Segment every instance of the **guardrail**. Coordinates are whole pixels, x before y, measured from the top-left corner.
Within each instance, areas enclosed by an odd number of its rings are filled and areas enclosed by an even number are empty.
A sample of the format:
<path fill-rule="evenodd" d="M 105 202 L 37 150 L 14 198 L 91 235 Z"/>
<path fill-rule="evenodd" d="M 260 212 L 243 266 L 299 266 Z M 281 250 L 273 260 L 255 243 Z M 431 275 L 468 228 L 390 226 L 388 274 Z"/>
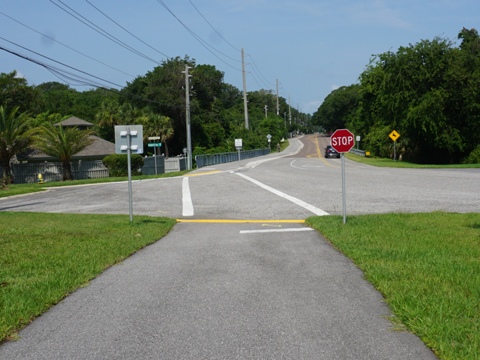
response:
<path fill-rule="evenodd" d="M 364 154 L 367 153 L 363 150 L 355 149 L 353 147 L 350 151 L 351 153 L 361 156 L 365 156 L 363 157 L 367 156 Z"/>
<path fill-rule="evenodd" d="M 239 152 L 230 152 L 228 153 L 208 154 L 196 155 L 195 158 L 197 168 L 201 168 L 201 167 L 219 164 L 231 162 L 239 160 Z M 247 159 L 260 156 L 265 155 L 270 153 L 270 149 L 260 149 L 254 150 L 240 151 L 240 160 Z"/>

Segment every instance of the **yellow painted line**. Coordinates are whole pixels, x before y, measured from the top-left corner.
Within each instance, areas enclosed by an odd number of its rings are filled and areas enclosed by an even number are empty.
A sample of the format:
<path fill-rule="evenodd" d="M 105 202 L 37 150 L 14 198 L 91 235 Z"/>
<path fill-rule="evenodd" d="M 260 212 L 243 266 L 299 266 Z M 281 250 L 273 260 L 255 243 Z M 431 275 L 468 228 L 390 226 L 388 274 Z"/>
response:
<path fill-rule="evenodd" d="M 315 137 L 315 142 L 317 153 L 318 156 L 321 161 L 328 166 L 335 167 L 332 165 L 322 156 L 320 146 L 318 141 L 318 137 Z"/>
<path fill-rule="evenodd" d="M 209 171 L 194 173 L 190 173 L 185 175 L 185 176 L 190 177 L 201 176 L 205 175 L 209 175 L 221 172 L 220 170 L 212 170 L 214 171 Z"/>
<path fill-rule="evenodd" d="M 234 219 L 176 219 L 177 222 L 190 223 L 233 223 L 237 224 L 246 223 L 300 223 L 300 224 L 305 222 L 305 220 L 294 220 L 290 219 L 282 220 L 254 220 L 256 219 L 251 220 L 245 219 L 246 220 Z"/>

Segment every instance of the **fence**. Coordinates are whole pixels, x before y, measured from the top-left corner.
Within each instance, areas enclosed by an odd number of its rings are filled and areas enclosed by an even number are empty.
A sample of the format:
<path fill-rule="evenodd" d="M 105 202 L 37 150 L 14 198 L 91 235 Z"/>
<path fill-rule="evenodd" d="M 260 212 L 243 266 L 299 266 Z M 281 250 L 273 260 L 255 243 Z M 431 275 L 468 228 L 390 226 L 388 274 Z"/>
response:
<path fill-rule="evenodd" d="M 238 152 L 232 152 L 230 153 L 225 153 L 211 154 L 199 155 L 195 156 L 197 168 L 213 165 L 231 162 L 239 160 L 239 156 Z M 260 156 L 265 155 L 270 153 L 270 149 L 258 149 L 256 150 L 240 151 L 240 160 L 247 159 Z"/>
<path fill-rule="evenodd" d="M 16 184 L 27 183 L 33 183 L 37 182 L 38 174 L 42 174 L 43 179 L 45 182 L 62 181 L 63 177 L 62 173 L 63 167 L 61 162 L 46 162 L 42 163 L 30 163 L 12 164 L 12 172 L 14 177 L 14 181 Z M 85 161 L 79 160 L 71 163 L 74 179 L 87 179 L 108 177 L 109 175 L 108 169 L 104 166 L 101 160 Z"/>
<path fill-rule="evenodd" d="M 164 156 L 153 156 L 151 157 L 145 157 L 144 160 L 144 164 L 142 168 L 142 174 L 145 175 L 152 175 L 161 174 L 165 173 L 165 163 L 166 161 Z"/>
<path fill-rule="evenodd" d="M 38 174 L 42 174 L 43 180 L 45 182 L 62 181 L 63 177 L 62 171 L 63 167 L 62 162 L 45 162 L 41 163 L 28 163 L 12 164 L 12 171 L 14 178 L 16 184 L 37 182 Z M 150 157 L 144 158 L 144 165 L 142 168 L 142 174 L 147 175 L 161 174 L 186 170 L 186 158 L 182 157 L 177 157 L 165 159 L 164 156 L 156 156 L 157 168 L 155 173 L 155 157 Z M 109 177 L 109 172 L 101 160 L 78 160 L 71 163 L 73 175 L 74 179 L 88 179 Z M 236 161 L 239 160 L 238 152 L 226 153 L 199 155 L 195 156 L 196 164 L 198 168 L 206 166 Z M 259 150 L 240 151 L 240 159 L 246 159 L 268 154 L 270 149 L 257 149 Z"/>

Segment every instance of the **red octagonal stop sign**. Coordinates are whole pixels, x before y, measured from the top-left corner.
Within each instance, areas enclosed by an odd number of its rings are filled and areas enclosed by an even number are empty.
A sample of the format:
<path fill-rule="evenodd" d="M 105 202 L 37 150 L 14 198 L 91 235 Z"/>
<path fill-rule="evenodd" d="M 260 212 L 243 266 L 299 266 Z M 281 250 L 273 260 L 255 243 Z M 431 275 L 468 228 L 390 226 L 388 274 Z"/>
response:
<path fill-rule="evenodd" d="M 337 152 L 342 153 L 350 151 L 353 147 L 355 143 L 354 136 L 348 129 L 337 129 L 331 136 L 330 141 L 331 145 Z"/>

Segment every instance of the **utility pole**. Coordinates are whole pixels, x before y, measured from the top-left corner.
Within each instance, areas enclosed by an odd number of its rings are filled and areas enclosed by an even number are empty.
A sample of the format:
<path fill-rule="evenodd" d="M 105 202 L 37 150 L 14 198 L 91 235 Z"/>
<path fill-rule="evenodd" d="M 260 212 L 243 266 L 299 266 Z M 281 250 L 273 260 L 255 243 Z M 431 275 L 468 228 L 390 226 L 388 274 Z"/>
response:
<path fill-rule="evenodd" d="M 268 106 L 266 105 L 264 106 L 265 114 L 265 118 L 269 117 L 268 116 Z"/>
<path fill-rule="evenodd" d="M 242 67 L 243 87 L 244 106 L 245 122 L 245 127 L 248 131 L 249 127 L 248 107 L 247 103 L 248 103 L 247 97 L 246 84 L 245 62 L 244 57 L 244 50 L 245 49 L 241 48 Z"/>
<path fill-rule="evenodd" d="M 276 79 L 276 93 L 277 107 L 277 111 L 276 113 L 278 117 L 279 114 L 279 90 L 278 79 Z"/>
<path fill-rule="evenodd" d="M 290 101 L 290 95 L 289 98 L 289 123 L 291 127 L 292 121 L 291 107 L 290 103 L 291 99 Z"/>
<path fill-rule="evenodd" d="M 191 140 L 190 117 L 190 76 L 188 71 L 189 67 L 186 63 L 185 67 L 185 71 L 182 71 L 185 75 L 186 109 L 186 120 L 187 142 L 187 170 L 192 170 L 192 147 Z"/>

